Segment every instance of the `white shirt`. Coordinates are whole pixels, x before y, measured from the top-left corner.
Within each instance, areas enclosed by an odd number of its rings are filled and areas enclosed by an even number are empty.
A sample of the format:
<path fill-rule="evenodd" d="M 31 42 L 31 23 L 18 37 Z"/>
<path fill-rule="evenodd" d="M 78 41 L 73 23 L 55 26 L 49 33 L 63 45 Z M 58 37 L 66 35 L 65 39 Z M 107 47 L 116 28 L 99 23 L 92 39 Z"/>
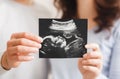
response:
<path fill-rule="evenodd" d="M 38 35 L 38 18 L 53 18 L 55 15 L 47 8 L 49 7 L 43 6 L 45 5 L 35 3 L 35 5 L 33 6 L 27 6 L 20 4 L 17 3 L 12 1 L 5 1 L 1 3 L 0 4 L 0 56 L 2 56 L 2 55 L 6 49 L 6 44 L 8 40 L 9 40 L 12 33 L 19 32 L 28 32 L 32 33 L 36 35 Z M 33 61 L 25 63 L 22 63 L 18 68 L 14 69 L 11 70 L 6 72 L 6 71 L 1 68 L 0 71 L 0 79 L 47 79 L 47 73 L 48 68 L 46 64 L 47 63 L 45 59 L 39 59 L 38 54 L 35 57 L 35 59 Z"/>

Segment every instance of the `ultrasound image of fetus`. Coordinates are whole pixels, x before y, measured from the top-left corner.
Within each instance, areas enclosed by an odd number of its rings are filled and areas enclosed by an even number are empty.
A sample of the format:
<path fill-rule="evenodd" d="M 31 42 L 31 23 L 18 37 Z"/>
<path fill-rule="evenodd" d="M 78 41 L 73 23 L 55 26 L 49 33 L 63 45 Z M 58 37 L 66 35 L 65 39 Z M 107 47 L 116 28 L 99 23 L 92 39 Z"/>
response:
<path fill-rule="evenodd" d="M 67 33 L 69 32 L 65 33 L 67 32 L 63 33 L 65 32 L 61 33 L 64 35 L 59 36 L 61 35 L 56 36 L 50 35 L 44 37 L 43 40 L 44 40 L 42 44 L 42 49 L 40 50 L 42 54 L 43 54 L 48 57 L 54 57 L 52 58 L 57 57 L 61 58 L 64 57 L 70 58 L 77 57 L 82 57 L 85 52 L 86 51 L 84 46 L 85 44 L 83 38 L 82 38 L 78 36 L 79 34 L 77 36 L 77 32 L 75 30 L 75 33 Z"/>
<path fill-rule="evenodd" d="M 84 41 L 83 39 L 79 37 L 80 38 L 76 38 L 78 39 L 72 41 L 65 47 L 65 51 L 66 55 L 68 58 L 75 57 L 82 57 L 85 52 L 85 51 L 84 47 L 85 49 L 84 44 L 85 46 Z"/>
<path fill-rule="evenodd" d="M 43 38 L 43 40 L 44 40 L 42 44 L 42 49 L 40 50 L 42 54 L 46 54 L 46 57 L 65 57 L 66 56 L 64 52 L 63 54 L 64 50 L 65 45 L 66 47 L 66 41 L 63 37 L 59 36 L 56 36 L 56 37 L 52 35 L 50 35 Z M 56 53 L 56 51 L 57 51 L 57 52 Z"/>
<path fill-rule="evenodd" d="M 45 27 L 47 28 L 41 27 L 42 31 L 43 29 L 44 31 L 40 33 L 39 33 L 41 37 L 42 35 L 43 40 L 42 47 L 39 52 L 40 52 L 39 55 L 42 58 L 76 58 L 84 56 L 82 55 L 86 53 L 86 50 L 84 46 L 85 46 L 86 42 L 86 35 L 84 38 L 82 34 L 82 28 L 81 30 L 80 26 L 77 26 L 74 21 L 73 19 L 67 21 L 63 20 L 64 21 L 58 20 L 53 20 L 49 21 L 52 22 L 48 24 L 51 24 Z M 80 22 L 78 21 L 77 21 L 78 23 Z M 45 22 L 44 24 L 46 24 Z M 42 22 L 41 23 L 42 25 Z"/>

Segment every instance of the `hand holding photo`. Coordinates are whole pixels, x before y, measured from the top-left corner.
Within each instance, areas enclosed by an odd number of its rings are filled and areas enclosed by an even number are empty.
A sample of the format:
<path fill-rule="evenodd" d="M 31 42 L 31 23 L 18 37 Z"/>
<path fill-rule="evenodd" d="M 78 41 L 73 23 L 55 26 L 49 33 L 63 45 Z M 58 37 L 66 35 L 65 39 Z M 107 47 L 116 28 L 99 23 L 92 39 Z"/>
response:
<path fill-rule="evenodd" d="M 84 46 L 87 44 L 87 20 L 85 19 L 39 19 L 39 37 L 40 35 L 43 39 L 42 47 L 39 51 L 39 57 L 42 58 L 75 58 L 82 57 L 87 51 Z"/>

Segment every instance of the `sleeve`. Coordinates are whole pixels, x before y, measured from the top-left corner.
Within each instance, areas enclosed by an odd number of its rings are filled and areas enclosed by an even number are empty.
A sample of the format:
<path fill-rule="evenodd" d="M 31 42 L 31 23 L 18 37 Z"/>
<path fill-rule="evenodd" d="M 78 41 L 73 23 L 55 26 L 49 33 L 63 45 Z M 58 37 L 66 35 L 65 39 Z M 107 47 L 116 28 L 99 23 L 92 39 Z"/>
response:
<path fill-rule="evenodd" d="M 120 20 L 119 20 L 116 25 L 115 27 L 116 27 L 113 32 L 113 37 L 115 42 L 112 50 L 111 60 L 110 65 L 109 75 L 109 79 L 120 79 Z"/>
<path fill-rule="evenodd" d="M 102 73 L 96 78 L 99 79 L 110 79 L 108 78 L 104 75 Z"/>
<path fill-rule="evenodd" d="M 0 2 L 0 30 L 4 27 L 2 26 L 6 24 L 6 22 L 8 15 L 8 9 L 7 11 L 6 6 L 4 2 Z"/>
<path fill-rule="evenodd" d="M 2 33 L 4 32 L 2 30 L 4 25 L 6 21 L 5 21 L 7 17 L 6 18 L 6 14 L 7 10 L 6 12 L 6 6 L 5 8 L 4 2 L 1 1 L 0 4 L 0 76 L 1 76 L 7 72 L 7 71 L 2 68 L 1 63 L 1 58 L 3 54 L 3 50 L 5 49 L 4 46 L 4 42 L 5 42 L 2 37 L 4 35 Z"/>

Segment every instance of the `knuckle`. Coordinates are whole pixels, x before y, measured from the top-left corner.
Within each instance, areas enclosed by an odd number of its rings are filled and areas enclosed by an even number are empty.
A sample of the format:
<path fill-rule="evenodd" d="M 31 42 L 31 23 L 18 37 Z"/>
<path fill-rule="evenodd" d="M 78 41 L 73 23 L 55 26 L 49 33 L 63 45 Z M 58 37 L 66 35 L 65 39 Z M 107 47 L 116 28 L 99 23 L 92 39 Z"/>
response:
<path fill-rule="evenodd" d="M 12 58 L 11 53 L 6 51 L 7 57 L 11 59 Z"/>
<path fill-rule="evenodd" d="M 87 63 L 92 63 L 92 60 L 86 60 Z"/>
<path fill-rule="evenodd" d="M 88 70 L 92 70 L 92 67 L 88 66 L 90 67 L 87 67 Z"/>
<path fill-rule="evenodd" d="M 10 53 L 7 51 L 11 51 L 11 49 L 12 48 L 8 47 L 5 52 L 8 54 Z"/>
<path fill-rule="evenodd" d="M 17 61 L 20 61 L 20 56 L 17 55 L 16 58 Z"/>
<path fill-rule="evenodd" d="M 24 44 L 25 39 L 23 38 L 22 37 L 19 41 L 19 44 L 22 44 L 20 45 Z"/>
<path fill-rule="evenodd" d="M 16 52 L 20 52 L 18 51 L 22 48 L 20 46 L 16 46 L 15 48 Z"/>
<path fill-rule="evenodd" d="M 26 32 L 22 32 L 22 36 L 25 37 L 27 37 L 28 34 Z"/>
<path fill-rule="evenodd" d="M 7 45 L 8 47 L 11 43 L 10 39 L 8 42 L 7 40 Z"/>
<path fill-rule="evenodd" d="M 21 54 L 18 52 L 15 54 L 18 56 Z"/>
<path fill-rule="evenodd" d="M 99 62 L 99 64 L 97 64 L 97 66 L 100 70 L 102 68 L 103 64 L 102 62 Z"/>
<path fill-rule="evenodd" d="M 91 53 L 87 53 L 87 56 L 91 57 L 92 55 L 93 57 L 93 52 L 89 52 Z"/>
<path fill-rule="evenodd" d="M 12 39 L 15 35 L 15 34 L 14 32 L 11 36 Z"/>
<path fill-rule="evenodd" d="M 5 52 L 9 58 L 10 56 L 11 58 L 12 53 L 11 52 L 11 48 L 7 48 Z"/>
<path fill-rule="evenodd" d="M 102 66 L 102 62 L 103 61 L 100 60 L 96 61 L 96 65 L 100 66 L 98 67 Z"/>

